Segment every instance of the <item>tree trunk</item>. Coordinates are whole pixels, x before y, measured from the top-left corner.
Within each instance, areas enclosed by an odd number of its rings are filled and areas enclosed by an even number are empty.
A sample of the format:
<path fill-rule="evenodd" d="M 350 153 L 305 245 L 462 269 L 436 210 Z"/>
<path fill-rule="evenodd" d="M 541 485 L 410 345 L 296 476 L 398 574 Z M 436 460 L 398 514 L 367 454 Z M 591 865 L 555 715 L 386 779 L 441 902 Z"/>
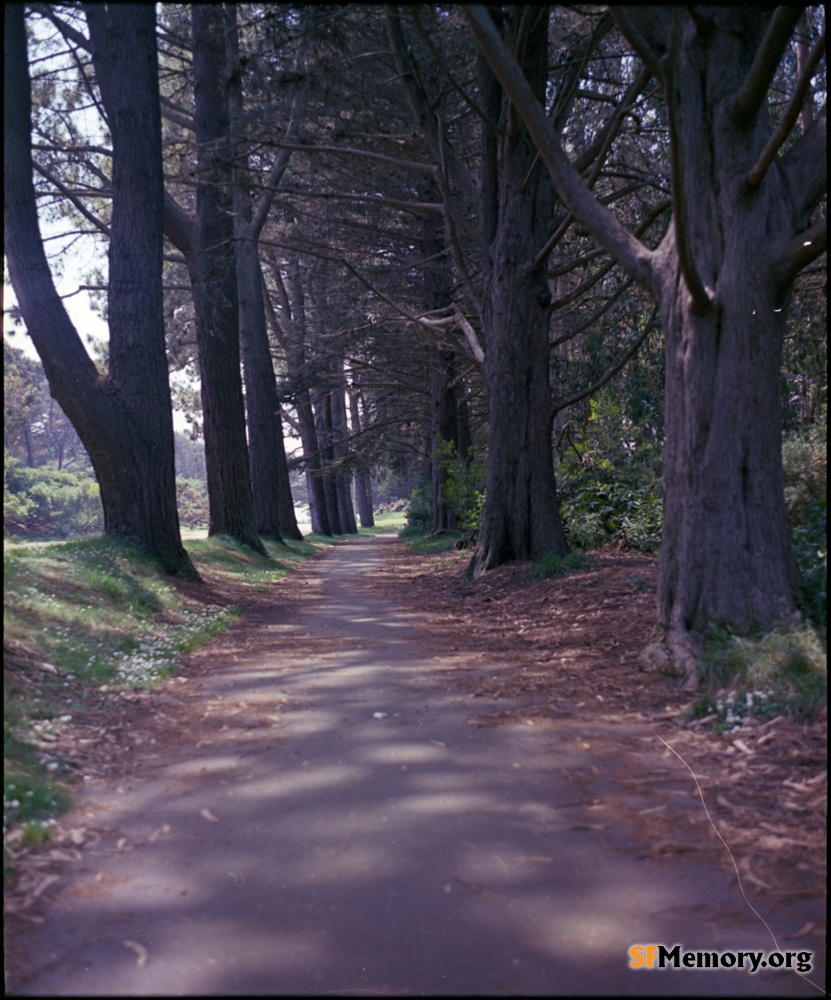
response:
<path fill-rule="evenodd" d="M 332 535 L 326 493 L 322 476 L 322 461 L 310 391 L 307 384 L 305 348 L 306 336 L 305 303 L 299 259 L 295 257 L 290 262 L 286 286 L 279 267 L 272 262 L 270 266 L 282 305 L 282 325 L 278 320 L 269 300 L 264 293 L 264 303 L 269 321 L 284 350 L 288 371 L 301 384 L 294 394 L 303 454 L 312 532 L 328 536 Z"/>
<path fill-rule="evenodd" d="M 433 345 L 429 354 L 429 387 L 431 403 L 430 454 L 431 458 L 430 473 L 432 492 L 432 531 L 454 530 L 457 526 L 456 513 L 445 501 L 445 485 L 447 477 L 439 452 L 441 442 L 451 443 L 460 458 L 467 458 L 467 436 L 464 430 L 460 433 L 457 394 L 455 386 L 455 356 L 453 351 Z M 422 222 L 422 255 L 428 262 L 425 268 L 425 306 L 428 311 L 443 309 L 451 304 L 453 279 L 449 266 L 443 231 L 436 213 L 425 213 Z M 433 180 L 423 186 L 421 196 L 424 201 L 437 201 L 439 196 Z"/>
<path fill-rule="evenodd" d="M 568 550 L 559 512 L 551 445 L 552 406 L 549 384 L 549 307 L 551 299 L 544 260 L 532 271 L 531 264 L 550 235 L 554 201 L 552 179 L 537 161 L 537 151 L 524 125 L 504 95 L 500 101 L 502 136 L 497 141 L 486 129 L 482 177 L 480 215 L 487 250 L 483 263 L 484 279 L 483 324 L 484 350 L 483 376 L 488 398 L 490 432 L 485 506 L 477 546 L 466 574 L 468 578 L 509 561 L 538 559 L 547 553 L 565 554 Z M 525 44 L 523 65 L 530 85 L 538 95 L 543 95 L 547 78 L 547 32 L 531 32 Z M 523 8 L 507 8 L 506 17 L 511 46 Z M 494 96 L 486 78 L 483 91 Z"/>
<path fill-rule="evenodd" d="M 237 278 L 239 294 L 240 338 L 245 382 L 249 454 L 254 510 L 258 533 L 262 536 L 278 541 L 284 538 L 302 539 L 293 507 L 280 408 L 266 325 L 261 272 L 256 240 L 243 231 L 237 243 Z"/>
<path fill-rule="evenodd" d="M 293 505 L 284 441 L 280 407 L 268 336 L 258 244 L 261 228 L 266 219 L 266 211 L 258 212 L 258 220 L 254 220 L 248 173 L 247 141 L 244 133 L 242 79 L 238 42 L 236 4 L 225 6 L 227 64 L 230 122 L 234 156 L 233 187 L 240 340 L 244 374 L 249 456 L 254 512 L 259 535 L 280 542 L 283 537 L 302 540 Z"/>
<path fill-rule="evenodd" d="M 153 555 L 167 572 L 198 578 L 181 542 L 176 501 L 172 415 L 166 364 L 162 299 L 162 195 L 161 140 L 154 10 L 140 5 L 92 5 L 87 9 L 96 72 L 109 119 L 113 148 L 113 202 L 109 256 L 110 372 L 101 377 L 85 350 L 55 290 L 40 237 L 32 175 L 30 136 L 31 103 L 23 6 L 7 5 L 5 15 L 5 238 L 10 275 L 28 331 L 42 361 L 51 392 L 75 428 L 89 454 L 100 487 L 106 534 L 125 541 Z"/>
<path fill-rule="evenodd" d="M 470 450 L 470 437 L 466 412 L 460 405 L 456 385 L 455 352 L 435 347 L 431 349 L 430 394 L 432 410 L 431 431 L 431 445 L 432 463 L 431 474 L 433 490 L 433 520 L 432 531 L 454 530 L 458 527 L 456 513 L 445 501 L 445 486 L 447 474 L 441 463 L 439 448 L 441 442 L 452 444 L 455 456 L 464 461 L 468 459 Z"/>
<path fill-rule="evenodd" d="M 312 394 L 316 433 L 321 465 L 320 479 L 325 499 L 325 507 L 332 535 L 341 535 L 345 533 L 340 514 L 340 509 L 334 471 L 334 454 L 332 443 L 334 436 L 332 426 L 331 399 L 329 391 L 325 389 L 315 389 Z"/>
<path fill-rule="evenodd" d="M 262 554 L 267 554 L 257 533 L 252 494 L 240 369 L 238 302 L 231 192 L 231 155 L 228 99 L 225 84 L 225 33 L 222 6 L 195 4 L 192 11 L 194 94 L 194 129 L 197 147 L 198 177 L 193 253 L 188 258 L 195 310 L 204 423 L 206 467 L 210 508 L 209 535 L 226 534 Z"/>
<path fill-rule="evenodd" d="M 363 459 L 359 458 L 355 477 L 356 491 L 356 499 L 361 526 L 366 528 L 374 526 L 374 515 L 372 501 L 372 491 L 370 470 Z M 360 415 L 359 396 L 358 391 L 354 390 L 349 393 L 350 415 L 353 435 L 357 437 L 361 432 L 362 423 Z"/>
<path fill-rule="evenodd" d="M 784 313 L 762 268 L 759 281 L 729 288 L 723 271 L 719 283 L 721 304 L 698 316 L 692 313 L 682 284 L 664 281 L 662 307 L 666 345 L 666 394 L 663 533 L 659 564 L 659 619 L 672 635 L 701 629 L 712 620 L 740 629 L 756 626 L 770 628 L 794 612 L 798 575 L 791 552 L 785 518 L 781 448 L 780 361 L 785 324 Z M 748 243 L 743 253 L 752 254 L 762 243 Z"/>
<path fill-rule="evenodd" d="M 343 359 L 333 358 L 330 365 L 333 385 L 331 396 L 332 425 L 334 441 L 333 450 L 337 468 L 336 483 L 340 519 L 345 534 L 354 534 L 358 531 L 352 499 L 352 473 L 349 461 L 349 448 L 347 441 L 349 434 L 346 410 L 345 378 L 343 368 Z"/>
<path fill-rule="evenodd" d="M 714 33 L 707 46 L 683 46 L 674 68 L 675 140 L 684 169 L 682 198 L 692 211 L 687 233 L 693 265 L 713 300 L 705 309 L 696 308 L 681 273 L 677 220 L 659 249 L 659 300 L 665 337 L 666 401 L 664 471 L 665 495 L 658 592 L 660 621 L 672 639 L 716 621 L 733 628 L 772 627 L 794 613 L 798 576 L 786 528 L 781 450 L 780 371 L 789 293 L 778 285 L 772 235 L 800 229 L 782 173 L 774 166 L 754 193 L 745 185 L 771 126 L 765 107 L 744 126 L 729 112 L 730 100 L 739 90 L 767 20 L 751 7 L 730 13 L 731 29 Z"/>

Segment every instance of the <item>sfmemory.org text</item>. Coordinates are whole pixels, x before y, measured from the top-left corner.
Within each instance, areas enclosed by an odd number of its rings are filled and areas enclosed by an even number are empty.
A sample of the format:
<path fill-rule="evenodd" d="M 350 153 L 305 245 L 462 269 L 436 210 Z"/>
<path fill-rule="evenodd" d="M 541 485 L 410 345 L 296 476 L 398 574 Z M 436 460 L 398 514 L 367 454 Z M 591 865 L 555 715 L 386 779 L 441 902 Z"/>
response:
<path fill-rule="evenodd" d="M 633 945 L 629 950 L 629 966 L 633 969 L 663 969 L 667 968 L 706 969 L 723 969 L 730 968 L 743 969 L 753 973 L 766 968 L 778 969 L 787 968 L 803 974 L 811 971 L 812 952 L 773 952 L 769 954 L 750 951 L 725 952 L 705 951 L 682 951 L 681 944 L 670 947 L 659 944 Z"/>

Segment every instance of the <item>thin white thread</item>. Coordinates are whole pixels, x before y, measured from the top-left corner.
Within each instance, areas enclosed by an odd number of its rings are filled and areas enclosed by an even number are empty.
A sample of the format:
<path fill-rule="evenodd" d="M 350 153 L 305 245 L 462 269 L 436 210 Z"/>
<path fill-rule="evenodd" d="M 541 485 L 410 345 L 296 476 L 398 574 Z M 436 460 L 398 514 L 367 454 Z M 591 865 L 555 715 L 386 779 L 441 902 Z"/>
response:
<path fill-rule="evenodd" d="M 740 890 L 747 905 L 765 927 L 770 935 L 777 952 L 781 953 L 782 950 L 770 926 L 761 914 L 756 909 L 747 897 L 736 860 L 730 847 L 718 829 L 709 811 L 699 782 L 695 773 L 683 757 L 665 740 L 655 731 L 655 730 L 650 728 L 651 732 L 681 761 L 690 773 L 694 781 L 707 818 L 716 834 L 726 850 L 733 865 Z M 791 970 L 825 995 L 829 995 L 822 987 L 797 970 Z"/>

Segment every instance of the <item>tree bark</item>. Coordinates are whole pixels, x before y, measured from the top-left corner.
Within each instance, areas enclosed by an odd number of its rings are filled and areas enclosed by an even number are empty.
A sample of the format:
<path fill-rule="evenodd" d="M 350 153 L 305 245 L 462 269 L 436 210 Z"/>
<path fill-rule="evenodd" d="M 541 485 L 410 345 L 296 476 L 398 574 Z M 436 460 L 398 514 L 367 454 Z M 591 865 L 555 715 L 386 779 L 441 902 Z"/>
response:
<path fill-rule="evenodd" d="M 338 492 L 333 465 L 335 457 L 332 444 L 334 439 L 332 416 L 331 394 L 328 389 L 318 387 L 313 390 L 311 394 L 321 468 L 320 479 L 325 499 L 325 506 L 332 535 L 341 535 L 345 533 L 338 500 Z"/>
<path fill-rule="evenodd" d="M 439 453 L 441 442 L 451 443 L 458 458 L 467 459 L 469 449 L 469 432 L 459 407 L 456 383 L 455 352 L 434 344 L 429 351 L 429 372 L 428 376 L 431 407 L 431 420 L 429 449 L 432 498 L 432 532 L 457 529 L 456 513 L 445 501 L 445 486 L 447 475 Z M 424 294 L 426 311 L 431 312 L 446 308 L 452 304 L 452 290 L 453 279 L 446 250 L 444 235 L 439 219 L 434 213 L 425 213 L 422 222 L 422 255 L 426 261 Z M 421 200 L 438 200 L 439 193 L 433 180 L 422 187 Z"/>
<path fill-rule="evenodd" d="M 194 128 L 197 147 L 197 185 L 193 252 L 187 257 L 193 291 L 198 347 L 210 512 L 209 535 L 226 534 L 262 554 L 266 554 L 257 531 L 252 494 L 240 369 L 239 320 L 231 188 L 231 154 L 229 108 L 225 76 L 226 60 L 224 18 L 221 6 L 194 4 L 192 8 L 194 95 Z"/>
<path fill-rule="evenodd" d="M 155 557 L 167 572 L 199 578 L 181 543 L 176 502 L 172 415 L 166 362 L 162 297 L 162 167 L 155 18 L 152 7 L 107 4 L 88 8 L 94 63 L 113 143 L 113 200 L 109 262 L 110 369 L 106 376 L 99 375 L 56 293 L 40 236 L 32 174 L 30 134 L 31 102 L 23 6 L 7 5 L 5 13 L 5 237 L 10 276 L 29 333 L 41 359 L 52 394 L 74 426 L 90 456 L 100 487 L 106 534 L 134 545 Z"/>

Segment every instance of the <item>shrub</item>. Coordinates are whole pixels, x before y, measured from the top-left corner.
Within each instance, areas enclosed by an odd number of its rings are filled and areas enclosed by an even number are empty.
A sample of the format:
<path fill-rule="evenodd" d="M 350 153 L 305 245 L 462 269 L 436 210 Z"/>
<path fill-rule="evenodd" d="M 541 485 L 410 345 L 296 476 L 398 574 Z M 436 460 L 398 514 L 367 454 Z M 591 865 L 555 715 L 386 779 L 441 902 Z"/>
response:
<path fill-rule="evenodd" d="M 827 626 L 827 433 L 824 411 L 820 421 L 806 432 L 789 435 L 783 443 L 783 470 L 786 512 L 794 555 L 802 576 L 800 607 L 807 619 L 823 629 Z"/>
<path fill-rule="evenodd" d="M 39 537 L 66 538 L 73 535 L 100 533 L 103 529 L 103 515 L 98 484 L 91 474 L 62 471 L 46 467 L 30 468 L 19 460 L 6 455 L 4 466 L 4 530 L 12 534 L 23 534 Z"/>
<path fill-rule="evenodd" d="M 425 535 L 431 530 L 433 517 L 432 512 L 432 501 L 429 484 L 421 486 L 412 491 L 406 514 L 407 523 L 401 534 L 404 536 Z"/>
<path fill-rule="evenodd" d="M 447 503 L 455 513 L 459 528 L 470 540 L 474 540 L 478 535 L 485 502 L 486 469 L 483 462 L 470 459 L 462 459 L 451 442 L 440 439 L 437 445 L 436 453 L 442 469 L 445 473 L 444 494 Z"/>
<path fill-rule="evenodd" d="M 184 525 L 194 529 L 206 526 L 209 522 L 209 506 L 205 491 L 206 484 L 198 480 L 189 480 L 177 476 L 177 503 L 180 521 Z"/>
<path fill-rule="evenodd" d="M 623 481 L 617 483 L 574 475 L 563 482 L 561 508 L 567 540 L 574 548 L 593 549 L 612 541 L 621 541 L 633 548 L 648 552 L 656 552 L 660 545 L 662 521 L 662 500 L 659 480 L 642 485 Z"/>

